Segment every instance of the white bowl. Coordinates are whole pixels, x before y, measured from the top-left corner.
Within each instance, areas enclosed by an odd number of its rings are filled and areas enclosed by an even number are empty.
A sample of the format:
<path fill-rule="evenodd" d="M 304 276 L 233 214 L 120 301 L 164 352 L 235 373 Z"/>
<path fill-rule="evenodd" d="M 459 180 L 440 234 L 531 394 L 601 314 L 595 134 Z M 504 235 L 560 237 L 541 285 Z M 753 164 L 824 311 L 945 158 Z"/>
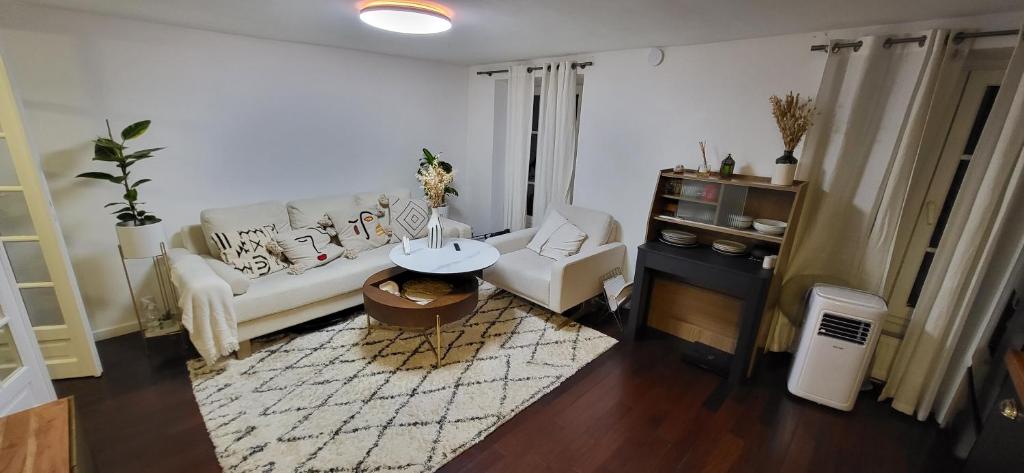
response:
<path fill-rule="evenodd" d="M 731 227 L 743 229 L 748 228 L 752 225 L 753 218 L 748 216 L 742 215 L 728 215 L 728 222 Z"/>
<path fill-rule="evenodd" d="M 771 235 L 782 235 L 785 231 L 787 227 L 787 223 L 781 221 L 769 219 L 755 219 L 753 223 L 754 229 L 760 232 Z"/>

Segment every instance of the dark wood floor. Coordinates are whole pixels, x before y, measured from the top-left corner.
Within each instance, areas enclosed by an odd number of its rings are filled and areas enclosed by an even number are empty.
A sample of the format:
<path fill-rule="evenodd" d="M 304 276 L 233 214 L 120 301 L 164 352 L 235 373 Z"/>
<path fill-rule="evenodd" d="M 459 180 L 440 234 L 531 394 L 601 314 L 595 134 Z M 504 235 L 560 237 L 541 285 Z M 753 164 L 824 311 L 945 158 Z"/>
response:
<path fill-rule="evenodd" d="M 716 411 L 703 406 L 720 382 L 719 377 L 681 361 L 680 347 L 674 338 L 656 333 L 635 344 L 620 343 L 483 440 L 447 464 L 441 472 L 511 471 L 606 472 L 706 471 L 759 472 L 863 472 L 959 471 L 960 463 L 952 457 L 949 438 L 932 423 L 920 423 L 874 401 L 877 393 L 863 393 L 853 413 L 834 411 L 789 395 L 784 385 L 790 359 L 785 355 L 768 356 L 750 382 L 732 393 Z M 145 345 L 137 335 L 127 335 L 98 343 L 105 374 L 99 378 L 56 382 L 59 395 L 74 395 L 94 461 L 99 472 L 202 472 L 220 470 L 193 397 L 184 361 L 193 355 L 181 340 L 163 339 Z M 606 321 L 592 325 L 614 336 L 618 329 Z"/>

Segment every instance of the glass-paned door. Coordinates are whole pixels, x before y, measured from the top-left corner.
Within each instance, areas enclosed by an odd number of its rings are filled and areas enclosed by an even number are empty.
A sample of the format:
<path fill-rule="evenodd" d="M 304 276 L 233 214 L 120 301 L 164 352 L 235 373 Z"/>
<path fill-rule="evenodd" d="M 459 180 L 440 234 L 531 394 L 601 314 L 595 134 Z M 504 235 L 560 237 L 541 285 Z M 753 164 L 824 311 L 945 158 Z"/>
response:
<path fill-rule="evenodd" d="M 45 363 L 34 338 L 23 306 L 19 300 L 18 290 L 14 282 L 14 276 L 4 251 L 0 250 L 0 417 L 56 399 Z"/>
<path fill-rule="evenodd" d="M 10 263 L 19 297 L 44 357 L 50 374 L 54 379 L 100 375 L 100 367 L 92 336 L 63 241 L 40 168 L 31 150 L 21 119 L 19 104 L 14 94 L 6 69 L 0 57 L 0 241 Z"/>

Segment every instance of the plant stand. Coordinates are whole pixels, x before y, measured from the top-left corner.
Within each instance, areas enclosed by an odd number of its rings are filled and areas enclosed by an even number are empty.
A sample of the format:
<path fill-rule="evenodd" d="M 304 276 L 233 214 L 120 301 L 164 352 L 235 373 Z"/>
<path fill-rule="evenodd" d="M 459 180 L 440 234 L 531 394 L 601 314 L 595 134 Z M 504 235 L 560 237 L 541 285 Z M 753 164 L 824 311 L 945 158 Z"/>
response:
<path fill-rule="evenodd" d="M 127 259 L 147 259 L 145 258 L 126 258 L 122 245 L 118 245 L 119 252 L 133 307 L 141 334 L 146 339 L 154 337 L 180 333 L 182 329 L 178 312 L 174 309 L 177 295 L 170 277 L 170 269 L 165 244 L 160 242 L 160 255 L 148 257 L 152 260 L 156 273 L 157 285 L 159 290 L 162 313 L 160 317 L 155 320 L 143 320 L 127 266 Z"/>

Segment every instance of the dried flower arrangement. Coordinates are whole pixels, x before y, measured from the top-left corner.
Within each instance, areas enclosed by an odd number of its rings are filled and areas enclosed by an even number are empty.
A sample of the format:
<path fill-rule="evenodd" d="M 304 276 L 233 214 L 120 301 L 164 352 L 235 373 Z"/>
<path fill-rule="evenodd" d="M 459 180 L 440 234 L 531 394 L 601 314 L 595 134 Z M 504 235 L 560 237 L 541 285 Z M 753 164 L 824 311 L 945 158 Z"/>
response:
<path fill-rule="evenodd" d="M 431 207 L 436 208 L 446 206 L 446 195 L 458 196 L 458 192 L 451 185 L 454 179 L 454 170 L 451 164 L 441 160 L 424 147 L 423 156 L 420 160 L 420 166 L 417 172 L 417 178 Z"/>
<path fill-rule="evenodd" d="M 806 133 L 813 124 L 813 118 L 816 112 L 811 99 L 801 100 L 800 94 L 795 94 L 791 91 L 783 98 L 774 95 L 769 98 L 772 108 L 772 114 L 775 119 L 783 139 L 785 151 L 793 151 Z"/>

